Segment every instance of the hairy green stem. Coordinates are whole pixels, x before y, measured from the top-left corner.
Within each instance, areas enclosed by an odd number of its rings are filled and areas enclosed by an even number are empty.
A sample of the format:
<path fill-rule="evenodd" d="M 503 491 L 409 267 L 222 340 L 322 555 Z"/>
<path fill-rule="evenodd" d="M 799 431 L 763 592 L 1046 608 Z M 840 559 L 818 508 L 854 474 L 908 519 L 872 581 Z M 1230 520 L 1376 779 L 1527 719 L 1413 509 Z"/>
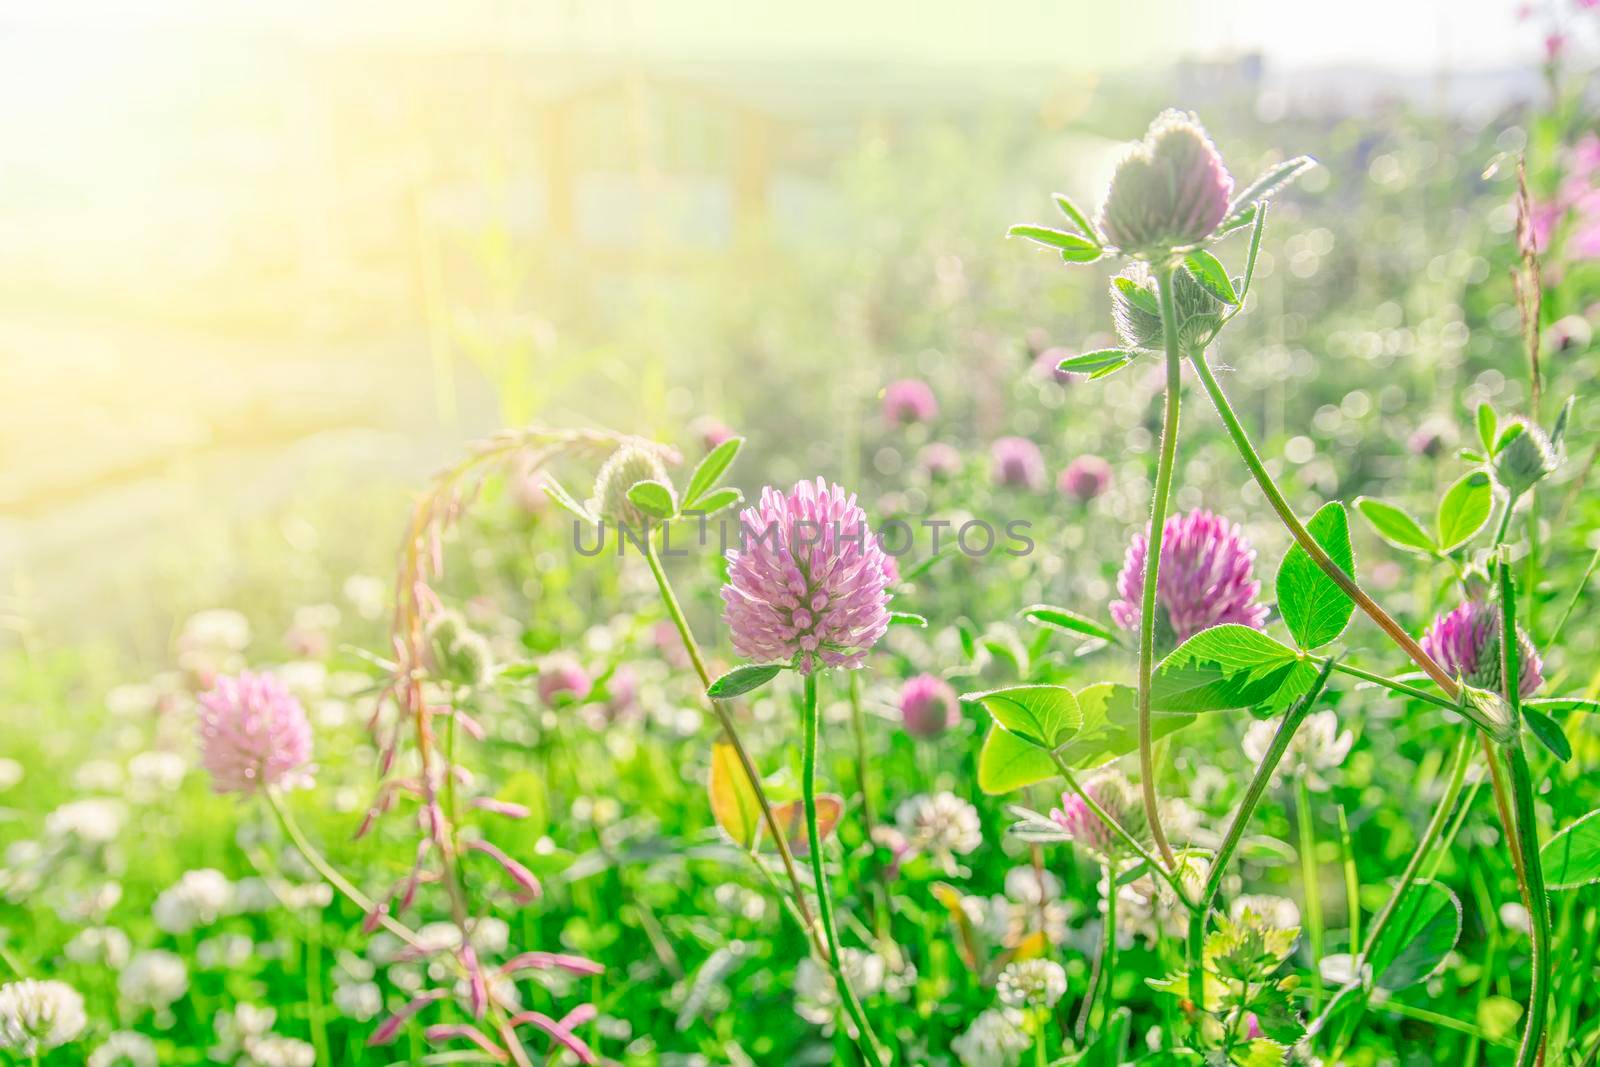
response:
<path fill-rule="evenodd" d="M 1108 879 L 1106 902 L 1104 961 L 1102 969 L 1103 1005 L 1100 1027 L 1101 1031 L 1109 1024 L 1115 1009 L 1115 995 L 1114 990 L 1117 950 L 1117 911 L 1118 887 L 1114 870 L 1107 867 Z"/>
<path fill-rule="evenodd" d="M 1337 672 L 1381 686 L 1411 698 L 1454 711 L 1460 710 L 1458 703 L 1422 689 L 1397 680 L 1337 661 L 1327 660 Z"/>
<path fill-rule="evenodd" d="M 741 739 L 733 720 L 722 701 L 707 699 L 737 757 L 762 813 L 763 821 L 779 855 L 792 888 L 794 908 L 798 912 L 813 945 L 820 953 L 824 947 L 817 939 L 815 925 L 785 832 L 778 822 L 762 782 L 760 774 Z M 713 680 L 687 619 L 662 565 L 653 540 L 646 539 L 645 557 L 666 608 L 702 685 L 702 691 L 709 688 Z"/>
<path fill-rule="evenodd" d="M 1063 779 L 1071 791 L 1080 798 L 1095 816 L 1099 819 L 1157 876 L 1167 883 L 1185 908 L 1192 910 L 1195 906 L 1184 891 L 1175 868 L 1168 869 L 1124 827 L 1101 806 L 1098 802 L 1077 780 L 1071 768 L 1060 755 L 1052 751 L 1050 755 Z"/>
<path fill-rule="evenodd" d="M 1521 742 L 1520 655 L 1516 633 L 1516 591 L 1507 554 L 1502 551 L 1498 564 L 1502 625 L 1500 642 L 1503 692 L 1516 728 L 1514 739 L 1503 745 L 1510 767 L 1515 826 L 1523 857 L 1527 904 L 1530 916 L 1532 981 L 1525 1027 L 1517 1059 L 1518 1067 L 1532 1067 L 1543 1060 L 1551 975 L 1551 936 L 1549 908 L 1539 847 L 1531 774 Z"/>
<path fill-rule="evenodd" d="M 1162 264 L 1156 272 L 1166 354 L 1166 382 L 1164 394 L 1164 418 L 1146 544 L 1146 555 L 1139 631 L 1137 705 L 1139 761 L 1143 801 L 1153 840 L 1169 868 L 1178 864 L 1161 824 L 1155 776 L 1151 714 L 1151 693 L 1154 663 L 1154 641 L 1160 561 L 1163 547 L 1165 522 L 1177 449 L 1179 425 L 1182 350 L 1177 327 L 1173 264 Z"/>
<path fill-rule="evenodd" d="M 1205 925 L 1223 883 L 1228 866 L 1261 799 L 1269 788 L 1273 776 L 1296 732 L 1325 688 L 1330 675 L 1336 667 L 1336 661 L 1330 659 L 1324 662 L 1321 672 L 1309 690 L 1288 709 L 1255 773 L 1214 857 L 1208 877 L 1195 908 L 1191 911 L 1186 946 L 1191 1000 L 1198 1007 L 1203 1006 L 1203 946 Z"/>
<path fill-rule="evenodd" d="M 815 885 L 817 904 L 830 965 L 840 998 L 856 1028 L 856 1044 L 865 1061 L 872 1067 L 882 1067 L 883 1062 L 877 1041 L 859 1001 L 844 974 L 834 920 L 816 808 L 816 771 L 818 740 L 818 695 L 817 674 L 814 670 L 804 675 L 802 715 L 803 749 L 802 790 L 811 864 Z"/>
<path fill-rule="evenodd" d="M 1316 839 L 1310 792 L 1305 774 L 1296 775 L 1295 792 L 1301 873 L 1305 904 L 1308 944 L 1313 964 L 1311 976 L 1312 1002 L 1314 1008 L 1320 1006 L 1323 994 L 1323 982 L 1320 966 L 1323 950 L 1323 918 L 1321 902 L 1320 879 L 1316 854 Z"/>

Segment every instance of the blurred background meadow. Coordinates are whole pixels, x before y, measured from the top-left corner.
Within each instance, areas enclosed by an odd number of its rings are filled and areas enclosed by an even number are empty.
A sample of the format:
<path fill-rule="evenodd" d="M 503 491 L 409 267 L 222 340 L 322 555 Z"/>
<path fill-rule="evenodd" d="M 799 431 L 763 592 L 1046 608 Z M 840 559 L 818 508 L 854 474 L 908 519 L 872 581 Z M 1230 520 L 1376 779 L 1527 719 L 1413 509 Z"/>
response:
<path fill-rule="evenodd" d="M 89 1002 L 86 1036 L 45 1060 L 80 1063 L 114 1031 L 146 1034 L 162 1063 L 311 1063 L 260 1041 L 268 1031 L 303 1044 L 317 1063 L 419 1062 L 438 1051 L 409 1029 L 396 1046 L 367 1050 L 367 1034 L 421 982 L 418 965 L 360 934 L 360 913 L 324 894 L 257 806 L 213 795 L 193 751 L 193 691 L 217 671 L 275 667 L 312 712 L 319 786 L 300 816 L 332 858 L 372 886 L 404 876 L 403 828 L 350 842 L 378 782 L 378 750 L 365 729 L 388 639 L 394 571 L 413 500 L 435 472 L 500 427 L 610 428 L 675 445 L 691 468 L 720 426 L 748 439 L 730 480 L 747 494 L 820 473 L 859 492 L 871 518 L 1029 520 L 1039 550 L 1024 558 L 946 559 L 898 594 L 930 627 L 893 636 L 863 684 L 881 780 L 858 797 L 888 821 L 909 793 L 952 790 L 980 805 L 986 842 L 957 881 L 1002 946 L 1025 860 L 1001 840 L 1007 816 L 971 782 L 980 722 L 930 746 L 897 731 L 900 679 L 925 670 L 971 690 L 1019 676 L 1090 680 L 1086 648 L 1017 617 L 1038 600 L 1104 617 L 1127 542 L 1148 508 L 1160 374 L 1153 361 L 1095 384 L 1052 373 L 1060 358 L 1111 344 L 1105 267 L 1067 269 L 1005 228 L 1049 215 L 1052 190 L 1094 205 L 1124 147 L 1163 106 L 1197 111 L 1241 182 L 1283 158 L 1309 153 L 1323 164 L 1275 204 L 1249 307 L 1216 350 L 1243 416 L 1299 504 L 1380 494 L 1425 515 L 1458 474 L 1478 403 L 1525 410 L 1529 378 L 1513 291 L 1515 162 L 1524 156 L 1543 231 L 1545 395 L 1592 391 L 1600 310 L 1600 144 L 1594 85 L 1600 15 L 1592 3 L 1346 3 L 1327 10 L 1253 2 L 817 4 L 765 12 L 716 3 L 206 4 L 69 0 L 0 10 L 0 731 L 0 972 L 70 981 Z M 524 990 L 527 1000 L 584 997 L 600 1010 L 584 1032 L 603 1058 L 635 1063 L 830 1063 L 837 1035 L 793 1005 L 798 938 L 716 836 L 703 792 L 712 724 L 659 628 L 665 618 L 641 565 L 579 556 L 568 519 L 515 469 L 493 477 L 451 538 L 441 595 L 491 638 L 502 663 L 577 662 L 594 682 L 570 700 L 536 695 L 533 668 L 483 696 L 482 790 L 528 807 L 528 818 L 483 830 L 547 882 L 536 909 L 497 898 L 485 942 L 575 951 L 606 963 L 606 976 Z M 1447 868 L 1469 910 L 1461 957 L 1407 1010 L 1373 1013 L 1348 1062 L 1503 1062 L 1520 1007 L 1504 977 L 1527 959 L 1491 815 L 1479 811 Z M 1437 788 L 1440 755 L 1398 701 L 1345 694 L 1338 706 L 1356 746 L 1319 810 L 1328 944 L 1346 935 L 1345 855 L 1379 904 Z M 932 885 L 949 872 L 915 869 L 896 915 L 914 994 L 877 989 L 910 1062 L 940 1063 L 988 998 Z M 1583 584 L 1599 507 L 1585 488 L 1600 411 L 1579 402 L 1568 464 L 1546 495 L 1547 584 L 1526 605 L 1536 639 Z M 1245 524 L 1267 577 L 1287 545 L 1199 393 L 1191 394 L 1176 493 L 1179 510 L 1207 505 Z M 1362 526 L 1355 547 L 1365 580 L 1415 632 L 1449 602 L 1449 578 L 1403 558 Z M 1063 856 L 1046 925 L 1076 987 L 1093 959 L 1093 873 Z M 1240 724 L 1215 726 L 1214 763 L 1176 754 L 1201 823 L 1236 801 Z M 706 552 L 672 566 L 701 639 L 725 667 L 734 659 L 717 619 L 721 561 Z M 1595 694 L 1600 637 L 1580 623 L 1545 667 L 1552 691 Z M 995 483 L 988 449 L 1008 435 L 1037 442 L 1049 474 L 1038 492 Z M 783 696 L 753 700 L 749 735 L 769 774 L 791 765 Z M 1560 1023 L 1582 1049 L 1595 1043 L 1594 959 L 1578 953 Z M 1306 904 L 1298 860 L 1264 845 L 1246 869 L 1250 885 Z M 938 414 L 908 427 L 884 418 L 884 388 L 902 377 L 930 383 Z M 1554 822 L 1593 807 L 1597 740 L 1569 723 L 1579 793 Z M 1057 474 L 1088 453 L 1109 462 L 1108 488 L 1085 499 L 1057 487 Z M 1579 945 L 1597 946 L 1593 887 L 1563 915 Z M 1169 948 L 1153 935 L 1124 980 L 1131 999 Z M 1306 843 L 1282 797 L 1262 813 L 1267 833 Z M 933 444 L 954 448 L 958 470 L 929 472 Z M 847 793 L 853 765 L 835 761 L 830 789 Z M 862 888 L 856 913 L 889 908 Z M 583 463 L 560 471 L 587 496 Z"/>

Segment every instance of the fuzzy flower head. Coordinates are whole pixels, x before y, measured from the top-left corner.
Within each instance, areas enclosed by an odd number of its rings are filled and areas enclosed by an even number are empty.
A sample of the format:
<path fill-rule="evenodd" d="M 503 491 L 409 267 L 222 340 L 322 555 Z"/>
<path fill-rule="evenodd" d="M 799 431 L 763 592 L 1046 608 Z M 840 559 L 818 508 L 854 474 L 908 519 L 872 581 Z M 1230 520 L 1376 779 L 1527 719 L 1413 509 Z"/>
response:
<path fill-rule="evenodd" d="M 934 794 L 920 794 L 903 801 L 896 810 L 896 825 L 906 840 L 910 851 L 929 855 L 937 865 L 952 875 L 956 870 L 956 855 L 968 855 L 983 843 L 981 820 L 975 806 L 947 791 Z"/>
<path fill-rule="evenodd" d="M 921 674 L 906 681 L 900 692 L 899 705 L 906 730 L 915 736 L 931 738 L 958 724 L 962 717 L 955 692 L 945 681 L 931 674 Z"/>
<path fill-rule="evenodd" d="M 960 471 L 962 464 L 961 455 L 957 449 L 945 442 L 932 442 L 922 448 L 918 456 L 918 464 L 930 479 L 943 479 L 952 477 Z"/>
<path fill-rule="evenodd" d="M 1531 422 L 1518 418 L 1511 421 L 1507 430 L 1502 431 L 1494 463 L 1495 478 L 1514 496 L 1520 495 L 1557 470 L 1560 464 L 1560 452 L 1543 429 Z"/>
<path fill-rule="evenodd" d="M 1102 495 L 1109 489 L 1112 479 L 1111 465 L 1099 455 L 1085 454 L 1074 458 L 1060 474 L 1058 480 L 1058 488 L 1063 496 L 1086 503 Z"/>
<path fill-rule="evenodd" d="M 558 656 L 542 667 L 538 675 L 537 688 L 541 699 L 546 705 L 553 706 L 564 701 L 581 701 L 587 699 L 593 689 L 593 682 L 586 670 L 572 658 L 565 656 Z"/>
<path fill-rule="evenodd" d="M 1000 1003 L 1007 1007 L 1046 1012 L 1053 1008 L 1067 991 L 1067 977 L 1061 965 L 1049 959 L 1037 958 L 1009 964 L 998 977 L 995 990 Z"/>
<path fill-rule="evenodd" d="M 601 467 L 596 477 L 593 494 L 587 506 L 588 512 L 598 518 L 632 528 L 642 528 L 649 519 L 628 497 L 629 490 L 642 481 L 653 481 L 662 484 L 675 501 L 675 492 L 660 455 L 655 451 L 635 445 L 624 445 L 611 455 Z"/>
<path fill-rule="evenodd" d="M 1124 252 L 1153 257 L 1200 243 L 1210 236 L 1226 215 L 1235 184 L 1212 142 L 1194 115 L 1169 109 L 1156 117 L 1142 142 L 1134 146 L 1115 171 L 1098 223 L 1107 239 Z"/>
<path fill-rule="evenodd" d="M 997 439 L 991 447 L 992 472 L 994 481 L 1001 486 L 1022 487 L 1036 492 L 1045 488 L 1046 474 L 1043 456 L 1039 448 L 1033 441 L 1023 437 L 1009 436 Z"/>
<path fill-rule="evenodd" d="M 1021 1013 L 1012 1008 L 988 1009 L 978 1016 L 971 1026 L 953 1041 L 951 1047 L 963 1067 L 1015 1067 L 1022 1055 L 1035 1043 L 1025 1028 Z"/>
<path fill-rule="evenodd" d="M 1468 600 L 1453 610 L 1438 617 L 1425 633 L 1421 643 L 1425 651 L 1443 666 L 1447 672 L 1460 677 L 1469 685 L 1494 692 L 1501 690 L 1501 638 L 1503 623 L 1499 606 L 1486 601 Z M 1542 660 L 1526 632 L 1518 626 L 1519 694 L 1524 700 L 1537 691 L 1542 683 Z"/>
<path fill-rule="evenodd" d="M 73 1041 L 83 1032 L 87 1023 L 83 997 L 68 984 L 58 981 L 25 979 L 0 986 L 0 1048 L 13 1050 L 23 1057 L 30 1057 Z"/>
<path fill-rule="evenodd" d="M 1322 791 L 1329 787 L 1320 773 L 1341 768 L 1356 739 L 1350 730 L 1340 730 L 1337 715 L 1332 709 L 1309 714 L 1294 735 L 1274 778 L 1289 768 L 1306 778 L 1307 785 L 1314 790 Z M 1281 717 L 1253 721 L 1244 736 L 1241 747 L 1246 757 L 1257 766 L 1264 760 L 1281 723 Z"/>
<path fill-rule="evenodd" d="M 1088 852 L 1103 864 L 1113 863 L 1129 850 L 1126 842 L 1092 810 L 1082 796 L 1073 791 L 1062 794 L 1061 807 L 1050 811 L 1050 819 L 1056 823 L 1071 841 Z M 1108 815 L 1137 839 L 1143 841 L 1148 835 L 1148 825 L 1142 803 L 1133 785 L 1119 772 L 1107 769 L 1082 782 L 1083 788 Z"/>
<path fill-rule="evenodd" d="M 787 494 L 765 487 L 758 504 L 741 512 L 741 548 L 727 553 L 728 579 L 721 592 L 734 647 L 741 656 L 759 663 L 789 663 L 805 674 L 821 666 L 857 669 L 888 629 L 889 562 L 854 495 L 819 478 L 814 482 L 801 481 Z"/>
<path fill-rule="evenodd" d="M 199 737 L 203 764 L 213 777 L 213 789 L 219 793 L 250 793 L 282 783 L 293 784 L 304 778 L 312 753 L 312 731 L 301 704 L 276 677 L 243 671 L 240 675 L 219 677 L 211 689 L 199 698 Z"/>
<path fill-rule="evenodd" d="M 1201 508 L 1185 515 L 1169 517 L 1165 524 L 1157 593 L 1157 633 L 1166 644 L 1177 645 L 1200 631 L 1231 622 L 1259 629 L 1266 623 L 1267 609 L 1256 600 L 1261 584 L 1251 576 L 1255 553 L 1239 525 Z M 1109 606 L 1114 621 L 1123 629 L 1134 630 L 1139 626 L 1147 548 L 1147 536 L 1136 533 L 1127 551 L 1117 584 L 1120 597 Z"/>
<path fill-rule="evenodd" d="M 885 390 L 883 398 L 883 413 L 886 420 L 893 425 L 905 425 L 930 421 L 936 417 L 939 409 L 936 397 L 928 384 L 918 379 L 902 379 L 890 383 Z"/>

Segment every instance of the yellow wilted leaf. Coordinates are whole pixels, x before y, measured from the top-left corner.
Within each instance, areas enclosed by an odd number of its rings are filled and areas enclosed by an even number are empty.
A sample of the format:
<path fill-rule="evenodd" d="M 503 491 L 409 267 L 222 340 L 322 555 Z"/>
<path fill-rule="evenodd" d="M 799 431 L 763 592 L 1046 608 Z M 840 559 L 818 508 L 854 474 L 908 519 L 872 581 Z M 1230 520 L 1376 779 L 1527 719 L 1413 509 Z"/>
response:
<path fill-rule="evenodd" d="M 794 801 L 774 807 L 774 818 L 783 830 L 792 855 L 798 858 L 806 858 L 810 855 L 809 837 L 804 818 L 804 809 L 801 801 Z M 819 794 L 816 799 L 819 838 L 826 842 L 837 826 L 843 812 L 843 799 L 835 794 Z M 775 846 L 768 842 L 768 850 L 776 851 Z"/>
<path fill-rule="evenodd" d="M 735 843 L 748 850 L 753 849 L 760 826 L 760 810 L 756 795 L 732 744 L 720 740 L 714 743 L 709 775 L 708 790 L 711 809 L 717 824 Z"/>

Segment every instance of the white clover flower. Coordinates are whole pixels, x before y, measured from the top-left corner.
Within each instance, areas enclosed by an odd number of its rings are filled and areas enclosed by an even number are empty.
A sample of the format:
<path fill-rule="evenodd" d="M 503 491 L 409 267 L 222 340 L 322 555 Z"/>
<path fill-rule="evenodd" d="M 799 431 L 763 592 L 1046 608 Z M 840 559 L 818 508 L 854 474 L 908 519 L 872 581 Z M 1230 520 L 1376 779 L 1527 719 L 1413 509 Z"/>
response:
<path fill-rule="evenodd" d="M 117 1031 L 110 1034 L 105 1042 L 92 1052 L 86 1062 L 86 1067 L 158 1067 L 159 1061 L 155 1043 L 146 1035 L 132 1031 Z"/>
<path fill-rule="evenodd" d="M 10 789 L 21 782 L 25 774 L 24 769 L 18 761 L 8 758 L 0 758 L 0 792 Z"/>
<path fill-rule="evenodd" d="M 480 955 L 494 956 L 504 952 L 509 944 L 509 926 L 505 921 L 496 917 L 490 916 L 478 919 L 472 924 L 469 939 L 476 952 Z"/>
<path fill-rule="evenodd" d="M 1348 729 L 1340 733 L 1337 714 L 1330 709 L 1308 715 L 1293 737 L 1274 775 L 1276 781 L 1288 767 L 1305 776 L 1307 786 L 1320 792 L 1328 787 L 1318 773 L 1341 767 L 1353 746 L 1354 736 Z M 1259 767 L 1268 751 L 1282 719 L 1274 719 L 1254 721 L 1247 731 L 1241 747 L 1248 759 Z"/>
<path fill-rule="evenodd" d="M 188 973 L 183 959 L 172 952 L 161 950 L 147 950 L 135 955 L 119 976 L 118 988 L 123 997 L 134 1005 L 151 1008 L 159 1012 L 165 1011 L 188 991 Z"/>
<path fill-rule="evenodd" d="M 120 929 L 113 927 L 90 927 L 79 932 L 64 946 L 63 953 L 72 962 L 88 966 L 103 967 L 119 970 L 127 964 L 131 951 L 131 944 L 127 935 Z"/>
<path fill-rule="evenodd" d="M 309 1043 L 292 1038 L 276 1035 L 268 1035 L 263 1037 L 250 1039 L 245 1042 L 245 1057 L 239 1061 L 237 1067 L 315 1067 L 315 1049 Z"/>
<path fill-rule="evenodd" d="M 245 1003 L 239 1003 L 231 1010 L 222 1010 L 216 1013 L 214 1025 L 218 1043 L 209 1052 L 210 1059 L 224 1063 L 231 1062 L 252 1043 L 268 1035 L 276 1019 L 276 1010 L 270 1007 L 258 1007 Z"/>
<path fill-rule="evenodd" d="M 1007 872 L 1004 883 L 1005 896 L 1018 903 L 1036 905 L 1042 902 L 1058 899 L 1061 895 L 1062 889 L 1059 879 L 1048 870 L 1037 870 L 1031 866 L 1017 866 Z"/>
<path fill-rule="evenodd" d="M 159 705 L 161 693 L 156 686 L 146 683 L 130 683 L 117 686 L 107 692 L 105 698 L 106 709 L 112 716 L 122 718 L 135 718 L 153 714 Z"/>
<path fill-rule="evenodd" d="M 1293 899 L 1269 894 L 1244 894 L 1235 898 L 1230 905 L 1230 917 L 1237 924 L 1246 911 L 1252 912 L 1269 925 L 1278 929 L 1288 929 L 1300 926 L 1300 911 Z"/>
<path fill-rule="evenodd" d="M 126 807 L 120 801 L 107 797 L 90 797 L 63 804 L 47 815 L 44 824 L 47 835 L 51 837 L 71 836 L 86 845 L 103 845 L 115 840 L 120 833 L 126 820 Z"/>
<path fill-rule="evenodd" d="M 171 934 L 187 934 L 198 927 L 211 925 L 230 910 L 233 902 L 233 886 L 227 877 L 215 869 L 205 868 L 185 872 L 178 882 L 158 895 L 152 910 L 157 927 Z"/>
<path fill-rule="evenodd" d="M 804 1020 L 825 1028 L 830 1028 L 840 1002 L 835 982 L 828 968 L 807 956 L 797 967 L 794 984 L 795 1010 Z M 858 997 L 865 998 L 875 995 L 884 989 L 887 967 L 883 958 L 874 953 L 851 947 L 840 948 L 840 964 L 847 983 Z"/>
<path fill-rule="evenodd" d="M 117 793 L 122 789 L 124 782 L 123 770 L 117 763 L 106 759 L 92 759 L 84 762 L 75 770 L 72 781 L 75 790 L 85 793 Z"/>
<path fill-rule="evenodd" d="M 195 948 L 195 961 L 202 970 L 227 971 L 237 970 L 245 966 L 256 952 L 256 946 L 249 937 L 239 934 L 223 934 L 202 940 Z"/>
<path fill-rule="evenodd" d="M 955 856 L 970 854 L 983 843 L 981 821 L 976 808 L 968 802 L 947 791 L 939 793 L 913 796 L 900 804 L 896 811 L 896 822 L 911 850 L 927 854 L 949 874 L 955 871 Z"/>
<path fill-rule="evenodd" d="M 237 652 L 245 650 L 251 640 L 251 629 L 248 619 L 240 612 L 230 609 L 211 609 L 195 613 L 185 621 L 178 641 L 181 647 Z"/>
<path fill-rule="evenodd" d="M 68 890 L 62 892 L 55 905 L 55 910 L 64 923 L 75 925 L 101 921 L 121 899 L 123 891 L 120 882 L 106 881 Z"/>
<path fill-rule="evenodd" d="M 1006 1007 L 1044 1011 L 1053 1008 L 1066 992 L 1067 980 L 1065 970 L 1053 960 L 1038 958 L 1009 964 L 997 978 L 996 991 L 1000 1003 Z"/>
<path fill-rule="evenodd" d="M 1012 1009 L 991 1009 L 980 1014 L 970 1027 L 952 1042 L 952 1049 L 964 1067 L 1014 1067 L 1033 1042 L 1023 1027 L 1023 1021 L 1019 1013 Z"/>
<path fill-rule="evenodd" d="M 250 876 L 233 883 L 233 898 L 232 913 L 237 914 L 256 914 L 270 912 L 280 905 L 269 884 L 262 877 Z"/>
<path fill-rule="evenodd" d="M 23 1056 L 33 1056 L 40 1052 L 58 1047 L 75 1040 L 87 1025 L 83 998 L 74 988 L 60 981 L 26 979 L 0 986 L 0 1047 L 11 1049 Z"/>
<path fill-rule="evenodd" d="M 153 750 L 139 753 L 130 760 L 128 765 L 129 793 L 134 799 L 145 802 L 155 799 L 163 794 L 176 792 L 180 787 L 188 769 L 186 760 L 176 752 Z"/>
<path fill-rule="evenodd" d="M 377 1016 L 383 1009 L 383 997 L 379 987 L 375 982 L 364 981 L 337 985 L 333 995 L 333 1003 L 343 1016 L 358 1022 L 366 1022 Z"/>
<path fill-rule="evenodd" d="M 1154 947 L 1163 935 L 1170 937 L 1181 936 L 1187 928 L 1188 912 L 1175 896 L 1166 881 L 1147 873 L 1118 887 L 1117 912 L 1119 944 L 1129 945 L 1136 937 Z M 1180 879 L 1187 893 L 1198 894 L 1208 877 L 1210 866 L 1205 858 L 1180 852 Z M 1107 888 L 1107 878 L 1103 873 L 1097 887 L 1100 899 L 1104 901 Z"/>

